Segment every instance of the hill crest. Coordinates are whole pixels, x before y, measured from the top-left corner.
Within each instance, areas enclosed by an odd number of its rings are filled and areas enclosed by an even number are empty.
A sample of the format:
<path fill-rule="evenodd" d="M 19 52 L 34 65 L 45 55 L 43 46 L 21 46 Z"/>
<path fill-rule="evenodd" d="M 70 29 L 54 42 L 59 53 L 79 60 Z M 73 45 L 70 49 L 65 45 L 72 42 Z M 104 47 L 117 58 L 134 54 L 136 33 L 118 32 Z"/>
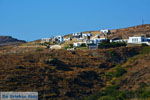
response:
<path fill-rule="evenodd" d="M 14 45 L 20 43 L 25 43 L 27 41 L 21 40 L 19 40 L 10 36 L 0 36 L 0 46 L 10 45 Z"/>

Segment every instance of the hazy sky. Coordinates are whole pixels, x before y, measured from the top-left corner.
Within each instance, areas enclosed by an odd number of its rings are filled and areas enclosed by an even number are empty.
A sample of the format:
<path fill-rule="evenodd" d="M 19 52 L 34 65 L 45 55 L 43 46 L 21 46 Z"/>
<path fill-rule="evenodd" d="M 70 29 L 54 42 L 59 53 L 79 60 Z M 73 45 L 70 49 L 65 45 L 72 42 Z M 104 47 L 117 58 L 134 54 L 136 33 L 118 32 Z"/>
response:
<path fill-rule="evenodd" d="M 111 29 L 116 28 L 120 28 L 137 25 L 141 24 L 142 16 L 145 20 L 145 23 L 150 23 L 150 0 L 0 0 L 0 35 L 8 35 L 12 36 L 16 38 L 23 39 L 29 41 L 39 39 L 45 37 L 49 37 L 54 36 L 60 34 L 65 34 L 75 32 L 104 29 L 107 28 Z"/>

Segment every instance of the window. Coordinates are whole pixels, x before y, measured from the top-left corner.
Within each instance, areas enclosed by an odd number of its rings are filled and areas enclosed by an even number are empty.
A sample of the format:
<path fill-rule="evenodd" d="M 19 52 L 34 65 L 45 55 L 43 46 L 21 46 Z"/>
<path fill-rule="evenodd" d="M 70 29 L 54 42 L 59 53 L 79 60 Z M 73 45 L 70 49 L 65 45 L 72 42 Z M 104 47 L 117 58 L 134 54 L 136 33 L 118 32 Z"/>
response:
<path fill-rule="evenodd" d="M 132 42 L 138 42 L 138 38 L 134 38 L 133 37 Z"/>

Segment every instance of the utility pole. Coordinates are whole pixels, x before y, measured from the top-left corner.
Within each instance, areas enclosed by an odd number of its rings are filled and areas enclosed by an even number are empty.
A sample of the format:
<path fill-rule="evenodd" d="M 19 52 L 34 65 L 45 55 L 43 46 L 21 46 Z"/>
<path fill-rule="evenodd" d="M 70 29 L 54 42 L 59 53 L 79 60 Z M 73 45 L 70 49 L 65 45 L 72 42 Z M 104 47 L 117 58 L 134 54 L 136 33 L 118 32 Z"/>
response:
<path fill-rule="evenodd" d="M 144 20 L 142 16 L 142 25 L 144 25 Z"/>

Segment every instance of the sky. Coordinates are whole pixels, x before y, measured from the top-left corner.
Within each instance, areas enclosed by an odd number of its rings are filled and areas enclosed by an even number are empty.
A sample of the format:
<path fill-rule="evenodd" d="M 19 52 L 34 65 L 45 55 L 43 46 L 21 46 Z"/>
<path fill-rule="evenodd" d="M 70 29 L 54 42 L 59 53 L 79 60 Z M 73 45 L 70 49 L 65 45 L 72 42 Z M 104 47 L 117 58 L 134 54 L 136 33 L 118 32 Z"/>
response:
<path fill-rule="evenodd" d="M 21 39 L 28 41 L 32 41 L 37 39 L 50 37 L 58 35 L 62 35 L 77 32 L 96 30 L 105 29 L 114 29 L 127 27 L 142 24 L 142 19 L 144 19 L 144 24 L 149 24 L 150 22 L 150 0 L 0 0 L 0 35 L 6 35 L 12 36 L 16 38 Z"/>

